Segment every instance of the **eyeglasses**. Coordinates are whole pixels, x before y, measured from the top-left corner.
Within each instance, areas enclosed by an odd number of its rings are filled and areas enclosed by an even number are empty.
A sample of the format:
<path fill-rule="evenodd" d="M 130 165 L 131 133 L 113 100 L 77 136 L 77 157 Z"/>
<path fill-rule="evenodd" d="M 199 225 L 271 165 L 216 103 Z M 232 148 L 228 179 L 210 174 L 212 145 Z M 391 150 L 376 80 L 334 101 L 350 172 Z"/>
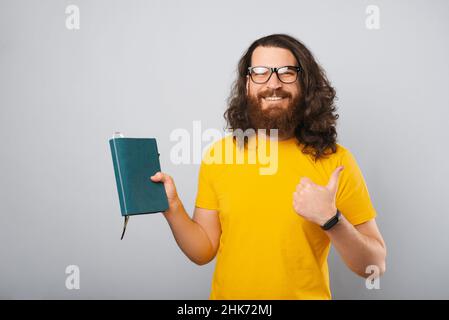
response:
<path fill-rule="evenodd" d="M 285 66 L 277 68 L 273 68 L 261 66 L 248 67 L 248 73 L 254 83 L 259 84 L 263 84 L 268 82 L 274 72 L 277 76 L 280 81 L 287 84 L 295 82 L 298 78 L 298 74 L 301 69 L 299 66 Z"/>

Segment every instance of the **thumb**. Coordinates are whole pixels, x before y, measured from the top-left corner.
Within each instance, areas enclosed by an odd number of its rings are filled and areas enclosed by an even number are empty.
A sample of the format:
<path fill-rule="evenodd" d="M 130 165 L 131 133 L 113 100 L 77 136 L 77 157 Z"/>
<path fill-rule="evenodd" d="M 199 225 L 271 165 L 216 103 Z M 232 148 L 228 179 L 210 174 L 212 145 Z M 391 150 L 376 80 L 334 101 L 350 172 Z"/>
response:
<path fill-rule="evenodd" d="M 338 187 L 338 182 L 340 173 L 344 168 L 344 166 L 340 166 L 336 168 L 331 175 L 331 176 L 327 185 L 327 188 L 334 194 L 336 194 Z"/>
<path fill-rule="evenodd" d="M 150 177 L 152 181 L 157 182 L 164 182 L 166 180 L 166 176 L 162 172 L 158 172 L 156 173 L 152 176 Z"/>

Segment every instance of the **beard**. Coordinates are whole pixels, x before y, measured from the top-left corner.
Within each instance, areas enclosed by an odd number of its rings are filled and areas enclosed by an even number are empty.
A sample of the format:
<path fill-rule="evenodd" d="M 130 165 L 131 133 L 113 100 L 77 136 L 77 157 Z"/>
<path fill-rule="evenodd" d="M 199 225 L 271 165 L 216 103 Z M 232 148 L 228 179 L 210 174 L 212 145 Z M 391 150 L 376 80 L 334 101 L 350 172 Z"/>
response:
<path fill-rule="evenodd" d="M 268 89 L 260 93 L 256 96 L 250 94 L 248 97 L 248 115 L 251 126 L 254 130 L 261 129 L 266 129 L 269 136 L 269 129 L 278 129 L 278 136 L 282 138 L 287 138 L 292 136 L 299 122 L 299 117 L 300 99 L 299 95 L 292 97 L 291 93 L 288 92 L 281 89 L 277 90 Z M 288 104 L 286 108 L 272 103 L 272 105 L 266 109 L 262 109 L 262 99 L 266 97 L 275 96 L 289 99 L 288 100 Z"/>

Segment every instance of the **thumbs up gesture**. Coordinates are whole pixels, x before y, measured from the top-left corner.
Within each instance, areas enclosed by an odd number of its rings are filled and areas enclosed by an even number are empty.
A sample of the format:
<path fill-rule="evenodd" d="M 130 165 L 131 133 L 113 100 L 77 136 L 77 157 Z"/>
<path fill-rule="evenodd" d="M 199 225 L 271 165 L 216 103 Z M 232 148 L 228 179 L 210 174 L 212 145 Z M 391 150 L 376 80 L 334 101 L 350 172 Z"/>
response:
<path fill-rule="evenodd" d="M 340 172 L 345 168 L 342 166 L 338 166 L 331 175 L 328 184 L 325 186 L 321 186 L 316 184 L 310 179 L 306 177 L 301 178 L 300 183 L 297 185 L 296 190 L 293 194 L 293 208 L 298 214 L 307 220 L 315 223 L 321 226 L 324 224 L 335 215 L 337 210 L 335 202 L 337 190 L 338 190 L 338 183 Z"/>

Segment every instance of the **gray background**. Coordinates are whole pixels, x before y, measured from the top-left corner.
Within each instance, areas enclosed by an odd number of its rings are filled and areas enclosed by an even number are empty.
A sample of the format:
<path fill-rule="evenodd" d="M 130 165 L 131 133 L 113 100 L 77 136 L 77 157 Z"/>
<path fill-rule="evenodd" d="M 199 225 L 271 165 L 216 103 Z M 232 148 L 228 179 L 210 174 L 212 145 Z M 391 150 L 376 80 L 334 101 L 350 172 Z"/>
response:
<path fill-rule="evenodd" d="M 197 183 L 198 164 L 176 165 L 170 163 L 169 152 L 174 143 L 168 138 L 175 128 L 184 128 L 192 132 L 192 121 L 201 120 L 203 128 L 224 128 L 223 113 L 238 59 L 254 39 L 271 33 L 284 32 L 299 38 L 309 47 L 326 70 L 338 93 L 339 141 L 353 152 L 365 176 L 378 216 L 377 220 L 388 246 L 387 272 L 381 280 L 381 290 L 367 290 L 363 279 L 350 272 L 334 251 L 329 258 L 334 299 L 449 298 L 449 216 L 447 199 L 449 195 L 448 111 L 449 1 L 439 1 L 229 1 L 10 1 L 0 0 L 0 134 L 1 138 L 0 221 L 0 298 L 14 299 L 27 298 L 97 299 L 102 298 L 173 299 L 207 299 L 214 265 L 196 266 L 185 257 L 177 246 L 163 216 L 159 214 L 132 218 L 124 241 L 119 240 L 122 224 L 108 141 L 113 131 L 120 130 L 128 136 L 158 138 L 163 170 L 173 175 L 186 209 L 192 213 Z M 65 27 L 65 6 L 78 4 L 81 15 L 81 30 L 71 31 Z M 81 273 L 81 290 L 67 290 L 65 268 L 71 264 L 79 265 Z M 380 7 L 380 30 L 367 30 L 365 9 L 370 3 Z M 220 74 L 210 74 L 210 66 L 219 66 Z"/>

